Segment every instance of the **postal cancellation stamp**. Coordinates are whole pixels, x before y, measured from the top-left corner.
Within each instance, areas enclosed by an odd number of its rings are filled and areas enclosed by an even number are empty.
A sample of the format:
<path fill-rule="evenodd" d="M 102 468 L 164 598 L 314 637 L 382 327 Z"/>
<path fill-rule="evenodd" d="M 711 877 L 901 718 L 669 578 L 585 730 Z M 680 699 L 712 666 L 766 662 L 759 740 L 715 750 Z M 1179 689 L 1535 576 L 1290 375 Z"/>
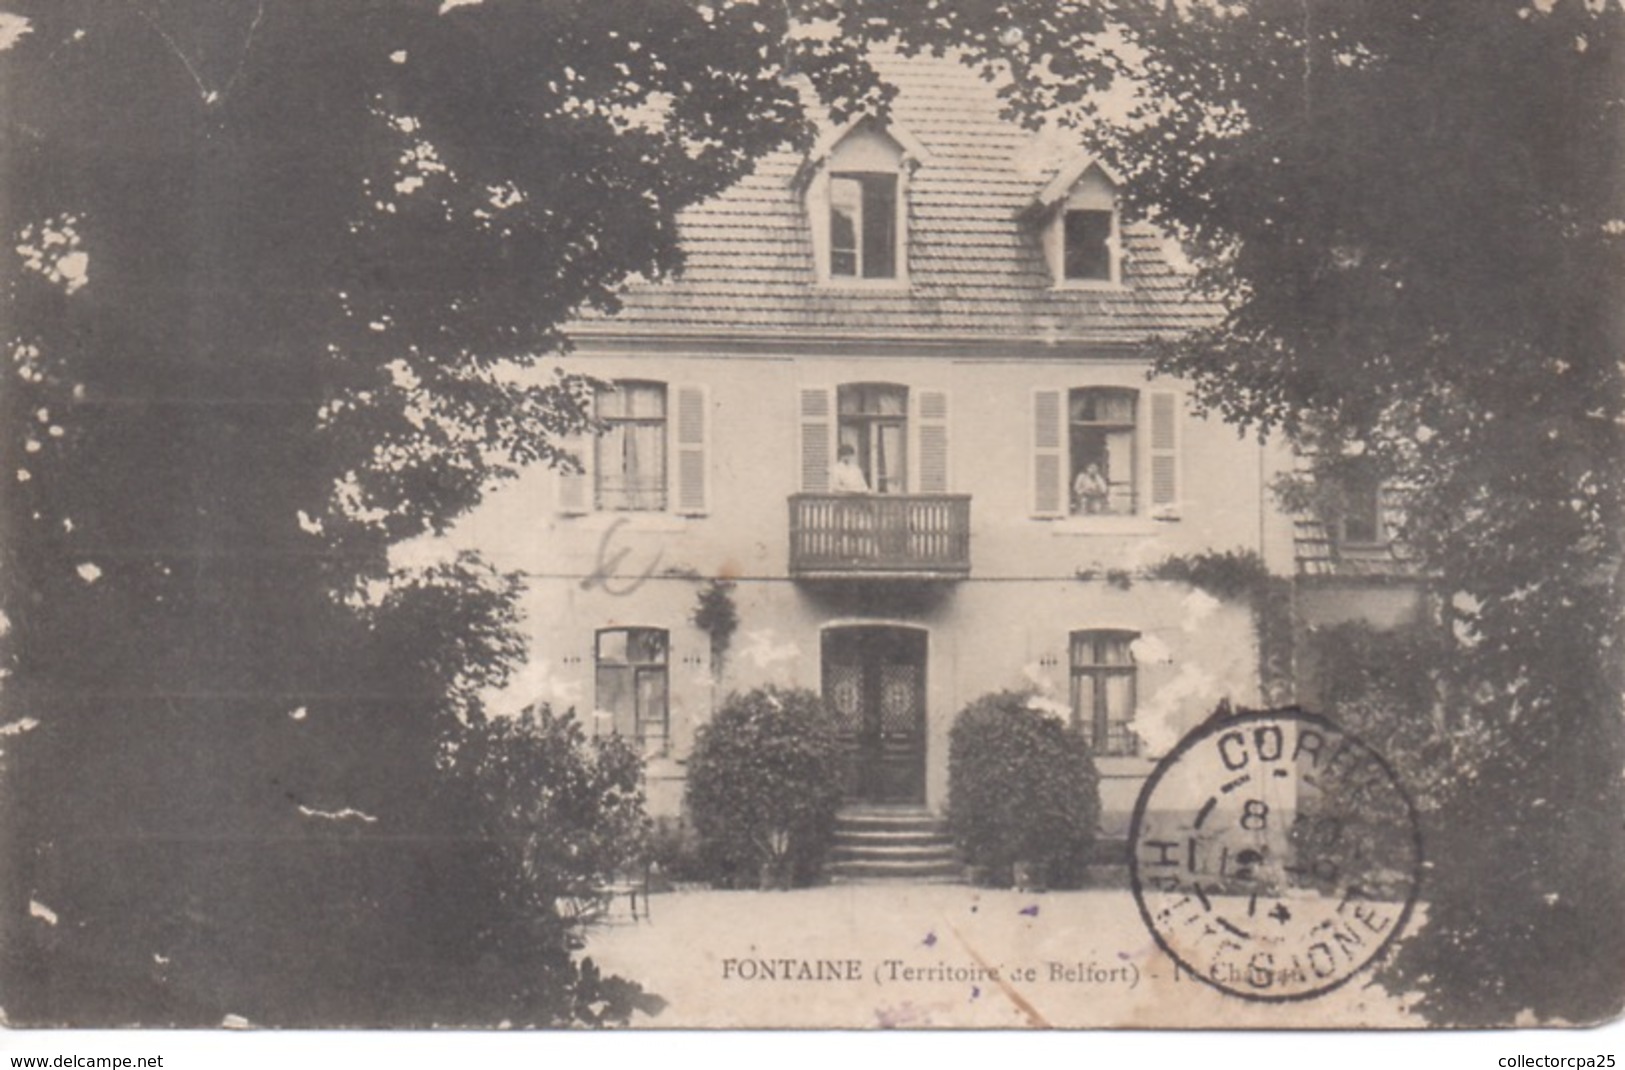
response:
<path fill-rule="evenodd" d="M 1139 797 L 1131 829 L 1132 883 L 1141 915 L 1160 946 L 1190 974 L 1226 992 L 1253 1000 L 1284 1001 L 1314 998 L 1345 983 L 1377 960 L 1409 922 L 1419 892 L 1422 845 L 1416 808 L 1385 759 L 1363 741 L 1322 717 L 1290 709 L 1209 721 L 1195 730 L 1159 763 Z"/>

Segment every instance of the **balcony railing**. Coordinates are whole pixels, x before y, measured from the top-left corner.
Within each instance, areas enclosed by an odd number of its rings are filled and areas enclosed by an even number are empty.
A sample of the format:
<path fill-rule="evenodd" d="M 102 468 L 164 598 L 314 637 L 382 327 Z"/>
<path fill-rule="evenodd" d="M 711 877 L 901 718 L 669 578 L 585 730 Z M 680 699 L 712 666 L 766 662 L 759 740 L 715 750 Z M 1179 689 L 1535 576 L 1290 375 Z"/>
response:
<path fill-rule="evenodd" d="M 797 494 L 789 497 L 790 574 L 802 577 L 885 576 L 954 577 L 967 575 L 970 571 L 969 536 L 970 495 Z"/>

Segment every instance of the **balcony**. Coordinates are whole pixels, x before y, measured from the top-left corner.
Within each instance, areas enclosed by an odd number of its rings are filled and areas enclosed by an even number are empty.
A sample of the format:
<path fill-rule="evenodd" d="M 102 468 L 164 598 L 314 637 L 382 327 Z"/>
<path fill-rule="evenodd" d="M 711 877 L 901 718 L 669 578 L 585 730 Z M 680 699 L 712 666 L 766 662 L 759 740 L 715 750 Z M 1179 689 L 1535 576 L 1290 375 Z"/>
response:
<path fill-rule="evenodd" d="M 799 494 L 789 497 L 790 575 L 799 578 L 854 578 L 951 579 L 969 575 L 969 495 L 909 495 Z"/>

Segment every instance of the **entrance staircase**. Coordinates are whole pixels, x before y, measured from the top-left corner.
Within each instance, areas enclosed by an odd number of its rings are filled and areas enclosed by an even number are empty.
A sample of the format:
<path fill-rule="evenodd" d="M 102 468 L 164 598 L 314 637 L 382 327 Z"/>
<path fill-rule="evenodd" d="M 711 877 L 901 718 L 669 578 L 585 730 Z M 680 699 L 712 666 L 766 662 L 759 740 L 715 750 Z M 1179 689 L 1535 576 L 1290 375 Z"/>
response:
<path fill-rule="evenodd" d="M 941 819 L 924 807 L 908 805 L 865 805 L 845 806 L 838 815 L 834 841 L 826 874 L 837 883 L 892 881 L 922 883 L 957 883 L 963 880 L 963 868 Z"/>

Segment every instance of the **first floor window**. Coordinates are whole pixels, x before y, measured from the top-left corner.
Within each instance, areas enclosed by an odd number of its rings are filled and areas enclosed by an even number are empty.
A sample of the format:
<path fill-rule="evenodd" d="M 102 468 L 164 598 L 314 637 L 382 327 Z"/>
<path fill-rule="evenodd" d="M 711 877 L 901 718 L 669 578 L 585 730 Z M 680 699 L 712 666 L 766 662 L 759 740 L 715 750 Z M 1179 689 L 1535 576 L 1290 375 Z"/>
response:
<path fill-rule="evenodd" d="M 1073 722 L 1091 742 L 1095 753 L 1103 755 L 1134 755 L 1138 749 L 1138 739 L 1131 726 L 1136 706 L 1136 669 L 1131 650 L 1136 633 L 1117 630 L 1088 630 L 1071 633 L 1071 706 Z"/>
<path fill-rule="evenodd" d="M 650 628 L 618 628 L 600 630 L 596 636 L 596 708 L 610 716 L 613 733 L 637 740 L 643 753 L 666 753 L 669 739 L 668 664 L 668 638 L 666 630 Z"/>
<path fill-rule="evenodd" d="M 1070 471 L 1071 515 L 1131 515 L 1136 512 L 1135 455 L 1137 393 L 1132 390 L 1109 388 L 1084 388 L 1071 390 L 1068 396 L 1068 418 Z"/>
<path fill-rule="evenodd" d="M 838 456 L 849 459 L 860 468 L 867 491 L 882 494 L 899 494 L 907 491 L 906 461 L 908 389 L 903 386 L 884 384 L 851 384 L 840 386 L 837 392 L 838 426 Z"/>
<path fill-rule="evenodd" d="M 655 382 L 621 381 L 595 395 L 595 414 L 607 427 L 595 442 L 596 508 L 603 510 L 634 511 L 661 511 L 667 508 L 666 438 L 667 404 L 665 384 Z"/>

